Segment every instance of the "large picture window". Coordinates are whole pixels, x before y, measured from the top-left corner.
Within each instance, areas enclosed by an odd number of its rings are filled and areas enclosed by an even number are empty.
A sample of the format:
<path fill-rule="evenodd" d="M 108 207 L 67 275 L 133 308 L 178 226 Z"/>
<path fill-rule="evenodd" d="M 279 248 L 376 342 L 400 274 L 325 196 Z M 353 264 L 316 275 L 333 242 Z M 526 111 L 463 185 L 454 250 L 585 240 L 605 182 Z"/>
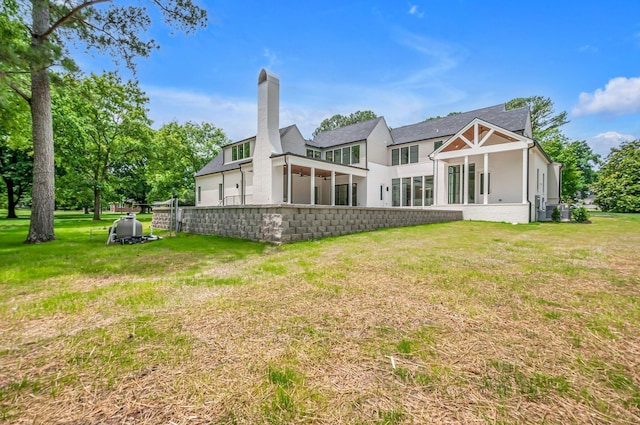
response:
<path fill-rule="evenodd" d="M 434 187 L 433 176 L 425 176 L 424 193 L 425 191 L 425 201 L 424 205 L 427 206 L 433 205 L 433 191 Z"/>
<path fill-rule="evenodd" d="M 413 206 L 422 206 L 423 194 L 422 179 L 421 175 L 417 177 L 413 177 Z"/>
<path fill-rule="evenodd" d="M 460 173 L 461 165 L 454 165 L 448 167 L 448 204 L 459 204 L 460 202 L 461 175 Z"/>
<path fill-rule="evenodd" d="M 400 180 L 399 178 L 395 178 L 393 179 L 392 180 L 392 206 L 396 207 L 400 206 Z"/>

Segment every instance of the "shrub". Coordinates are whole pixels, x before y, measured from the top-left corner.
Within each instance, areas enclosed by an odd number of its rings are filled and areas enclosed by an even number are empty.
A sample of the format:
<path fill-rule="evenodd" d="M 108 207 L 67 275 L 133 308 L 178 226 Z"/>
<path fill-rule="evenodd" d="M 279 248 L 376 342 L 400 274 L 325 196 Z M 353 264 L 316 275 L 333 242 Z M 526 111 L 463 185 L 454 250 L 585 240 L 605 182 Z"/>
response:
<path fill-rule="evenodd" d="M 551 216 L 552 221 L 555 222 L 560 222 L 561 220 L 561 214 L 559 209 L 556 205 L 553 210 Z"/>
<path fill-rule="evenodd" d="M 587 222 L 589 219 L 589 214 L 587 210 L 584 206 L 581 206 L 576 208 L 572 208 L 571 213 L 572 218 L 577 222 L 584 223 L 582 222 Z"/>

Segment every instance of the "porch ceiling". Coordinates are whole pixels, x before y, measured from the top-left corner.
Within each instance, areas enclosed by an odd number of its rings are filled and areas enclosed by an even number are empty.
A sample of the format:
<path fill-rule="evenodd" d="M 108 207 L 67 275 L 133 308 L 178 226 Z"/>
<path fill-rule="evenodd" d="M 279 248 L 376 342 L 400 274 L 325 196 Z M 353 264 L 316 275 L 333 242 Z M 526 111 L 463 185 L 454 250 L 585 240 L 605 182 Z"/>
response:
<path fill-rule="evenodd" d="M 291 165 L 291 170 L 292 174 L 296 175 L 305 176 L 311 176 L 311 167 L 307 167 L 298 165 Z M 317 177 L 326 178 L 331 176 L 331 171 L 329 170 L 320 169 L 316 168 L 315 171 L 315 176 Z M 335 171 L 336 176 L 345 175 L 347 174 Z M 283 174 L 287 174 L 286 165 L 283 169 Z"/>

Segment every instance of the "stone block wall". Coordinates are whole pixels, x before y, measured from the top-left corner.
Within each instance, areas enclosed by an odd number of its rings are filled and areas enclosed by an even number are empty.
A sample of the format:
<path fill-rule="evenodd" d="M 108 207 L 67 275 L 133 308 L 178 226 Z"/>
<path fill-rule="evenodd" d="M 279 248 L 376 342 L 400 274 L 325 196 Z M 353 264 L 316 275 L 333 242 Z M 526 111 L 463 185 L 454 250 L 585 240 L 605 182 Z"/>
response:
<path fill-rule="evenodd" d="M 182 231 L 200 234 L 212 234 L 274 243 L 278 244 L 360 232 L 386 228 L 462 220 L 463 216 L 461 211 L 418 209 L 351 207 L 342 206 L 275 205 L 267 206 L 182 207 L 180 213 Z M 152 224 L 154 228 L 168 229 L 170 209 L 166 208 L 154 208 Z"/>

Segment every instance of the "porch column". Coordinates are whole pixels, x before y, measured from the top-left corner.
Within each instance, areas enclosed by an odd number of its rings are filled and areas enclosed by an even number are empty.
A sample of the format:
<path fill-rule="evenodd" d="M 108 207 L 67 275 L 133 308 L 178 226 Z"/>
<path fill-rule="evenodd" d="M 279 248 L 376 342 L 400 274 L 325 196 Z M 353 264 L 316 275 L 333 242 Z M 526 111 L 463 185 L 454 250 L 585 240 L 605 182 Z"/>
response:
<path fill-rule="evenodd" d="M 350 174 L 348 176 L 348 197 L 347 202 L 348 206 L 351 206 L 352 204 L 352 188 L 353 176 L 354 175 Z"/>
<path fill-rule="evenodd" d="M 464 157 L 463 184 L 463 204 L 466 205 L 468 204 L 469 183 L 468 179 L 469 173 L 469 158 L 466 154 Z"/>
<path fill-rule="evenodd" d="M 330 192 L 331 202 L 331 206 L 335 206 L 335 171 L 331 171 L 331 188 Z"/>
<path fill-rule="evenodd" d="M 489 162 L 488 157 L 488 153 L 484 153 L 484 167 L 483 171 L 484 175 L 483 182 L 483 204 L 488 204 L 489 176 L 488 168 Z"/>
<path fill-rule="evenodd" d="M 315 205 L 315 167 L 311 167 L 310 180 L 310 205 Z"/>
<path fill-rule="evenodd" d="M 438 161 L 437 159 L 434 160 L 434 164 L 433 171 L 434 169 L 433 188 L 433 206 L 439 205 L 438 204 L 438 196 L 439 190 L 438 192 L 439 181 L 438 170 L 439 166 Z"/>
<path fill-rule="evenodd" d="M 527 203 L 527 188 L 528 166 L 528 148 L 524 148 L 522 152 L 522 202 L 523 204 Z"/>
<path fill-rule="evenodd" d="M 292 190 L 292 183 L 291 179 L 292 177 L 291 168 L 292 170 L 291 164 L 287 164 L 287 189 L 286 187 L 287 193 L 287 204 L 291 204 L 292 202 L 291 198 Z"/>

